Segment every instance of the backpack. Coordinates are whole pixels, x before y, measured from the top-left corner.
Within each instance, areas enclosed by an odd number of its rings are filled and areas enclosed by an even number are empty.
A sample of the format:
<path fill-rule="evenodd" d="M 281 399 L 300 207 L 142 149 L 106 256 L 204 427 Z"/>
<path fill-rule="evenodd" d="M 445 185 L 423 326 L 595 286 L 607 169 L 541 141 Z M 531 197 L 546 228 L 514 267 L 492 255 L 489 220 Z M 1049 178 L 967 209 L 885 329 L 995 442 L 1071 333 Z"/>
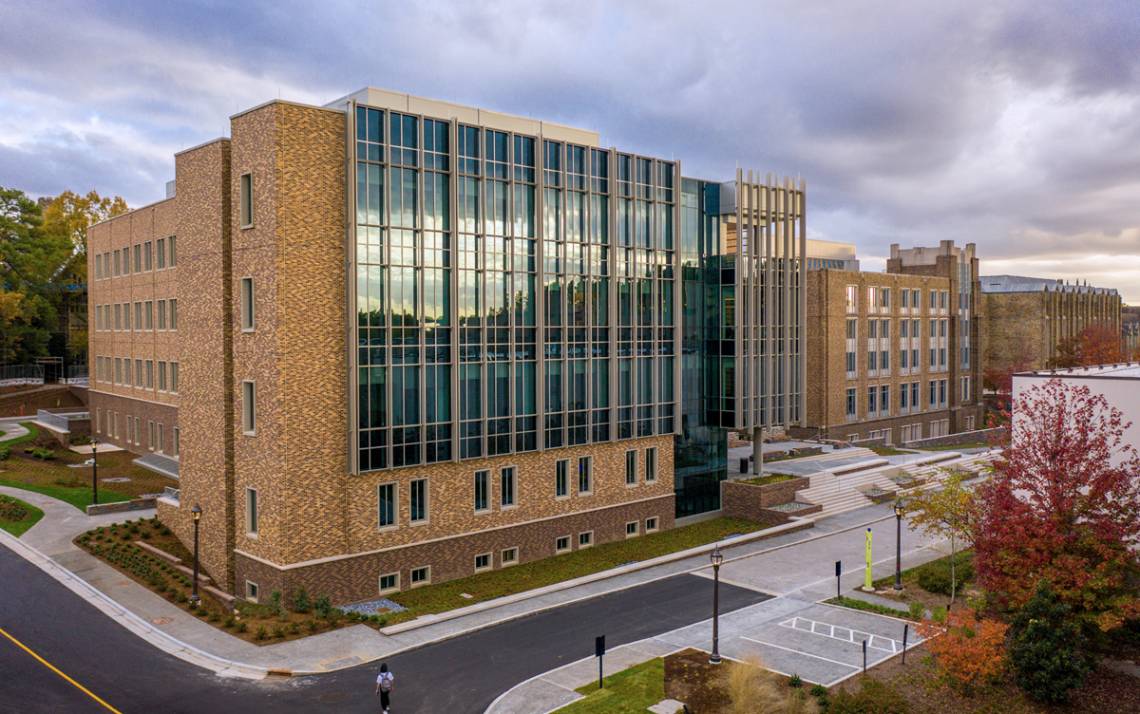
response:
<path fill-rule="evenodd" d="M 387 692 L 391 691 L 391 688 L 394 677 L 390 672 L 380 673 L 379 678 L 380 688 L 382 692 Z"/>

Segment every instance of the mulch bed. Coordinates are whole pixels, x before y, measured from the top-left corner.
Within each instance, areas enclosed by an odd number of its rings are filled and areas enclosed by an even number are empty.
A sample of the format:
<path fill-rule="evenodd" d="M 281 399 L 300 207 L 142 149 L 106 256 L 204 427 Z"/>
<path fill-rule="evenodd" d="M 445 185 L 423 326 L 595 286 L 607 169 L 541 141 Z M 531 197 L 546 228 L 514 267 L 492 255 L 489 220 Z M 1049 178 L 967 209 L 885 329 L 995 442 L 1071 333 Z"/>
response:
<path fill-rule="evenodd" d="M 725 664 L 711 666 L 708 653 L 692 649 L 687 649 L 665 657 L 665 696 L 685 703 L 691 712 L 704 714 L 719 712 L 726 709 L 730 703 L 729 697 L 721 685 Z"/>

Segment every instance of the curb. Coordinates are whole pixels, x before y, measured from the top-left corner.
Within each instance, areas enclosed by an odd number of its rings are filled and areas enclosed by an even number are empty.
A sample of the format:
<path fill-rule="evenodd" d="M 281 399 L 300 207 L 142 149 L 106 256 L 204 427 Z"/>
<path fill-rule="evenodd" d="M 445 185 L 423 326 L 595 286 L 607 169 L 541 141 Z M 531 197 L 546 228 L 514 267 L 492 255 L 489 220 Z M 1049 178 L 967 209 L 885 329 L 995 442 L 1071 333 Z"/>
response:
<path fill-rule="evenodd" d="M 273 671 L 266 668 L 225 659 L 183 642 L 156 628 L 33 547 L 4 531 L 0 531 L 0 541 L 15 553 L 40 569 L 114 621 L 153 646 L 188 663 L 210 670 L 220 676 L 247 679 L 263 679 Z"/>

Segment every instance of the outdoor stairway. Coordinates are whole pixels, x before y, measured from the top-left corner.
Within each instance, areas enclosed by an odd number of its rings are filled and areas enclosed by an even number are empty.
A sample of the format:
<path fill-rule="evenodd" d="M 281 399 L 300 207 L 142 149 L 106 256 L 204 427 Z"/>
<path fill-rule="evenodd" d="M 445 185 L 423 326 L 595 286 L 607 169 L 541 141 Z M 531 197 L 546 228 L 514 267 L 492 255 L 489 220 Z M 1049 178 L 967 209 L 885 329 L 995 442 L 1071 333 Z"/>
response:
<path fill-rule="evenodd" d="M 984 453 L 928 464 L 912 464 L 901 467 L 880 467 L 869 471 L 853 473 L 838 476 L 825 470 L 811 475 L 809 487 L 797 492 L 796 501 L 822 505 L 822 510 L 813 517 L 818 518 L 870 505 L 874 502 L 862 492 L 875 487 L 887 491 L 900 491 L 899 485 L 889 476 L 900 472 L 925 481 L 921 489 L 933 488 L 947 475 L 944 466 L 976 473 L 990 460 L 990 456 Z"/>

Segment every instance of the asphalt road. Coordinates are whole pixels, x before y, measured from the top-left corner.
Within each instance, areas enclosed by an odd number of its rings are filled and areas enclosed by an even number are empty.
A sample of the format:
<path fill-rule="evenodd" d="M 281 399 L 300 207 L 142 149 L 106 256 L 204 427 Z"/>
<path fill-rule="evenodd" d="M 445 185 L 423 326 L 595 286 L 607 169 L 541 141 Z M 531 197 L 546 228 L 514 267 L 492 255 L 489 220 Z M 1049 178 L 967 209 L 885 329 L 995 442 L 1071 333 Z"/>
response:
<path fill-rule="evenodd" d="M 377 665 L 366 665 L 326 675 L 257 682 L 223 679 L 151 647 L 5 547 L 0 547 L 0 627 L 90 692 L 121 712 L 372 712 L 379 711 L 373 692 Z M 681 575 L 573 604 L 400 654 L 387 661 L 396 678 L 393 696 L 393 712 L 481 713 L 497 695 L 523 680 L 593 653 L 594 636 L 605 633 L 609 647 L 653 636 L 709 617 L 712 581 L 691 575 Z M 96 701 L 9 640 L 0 635 L 0 712 L 107 712 Z M 721 585 L 721 608 L 727 612 L 767 598 L 756 591 Z"/>

